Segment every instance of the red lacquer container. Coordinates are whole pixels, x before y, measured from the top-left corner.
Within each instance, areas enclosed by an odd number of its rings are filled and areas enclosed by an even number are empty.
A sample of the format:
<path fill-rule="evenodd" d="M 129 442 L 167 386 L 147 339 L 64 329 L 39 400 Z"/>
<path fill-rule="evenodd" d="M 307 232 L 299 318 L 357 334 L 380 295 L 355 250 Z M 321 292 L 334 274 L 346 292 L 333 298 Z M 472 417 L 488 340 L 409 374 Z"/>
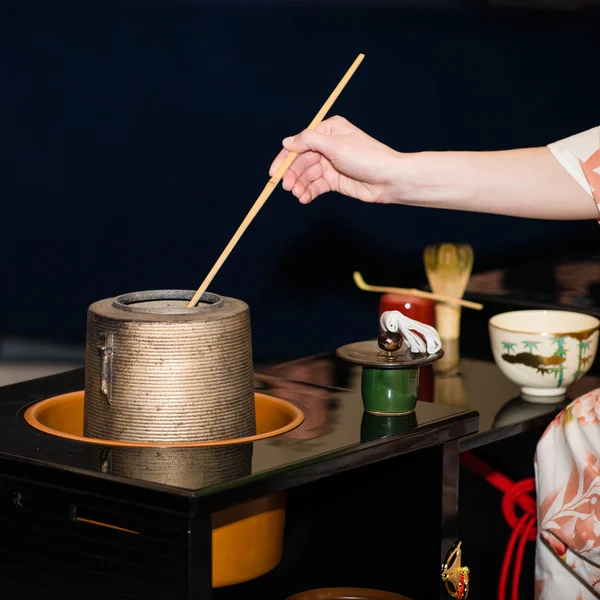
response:
<path fill-rule="evenodd" d="M 386 311 L 399 310 L 403 315 L 420 322 L 435 327 L 435 302 L 430 299 L 407 295 L 393 294 L 385 294 L 380 297 L 379 310 L 380 315 Z"/>

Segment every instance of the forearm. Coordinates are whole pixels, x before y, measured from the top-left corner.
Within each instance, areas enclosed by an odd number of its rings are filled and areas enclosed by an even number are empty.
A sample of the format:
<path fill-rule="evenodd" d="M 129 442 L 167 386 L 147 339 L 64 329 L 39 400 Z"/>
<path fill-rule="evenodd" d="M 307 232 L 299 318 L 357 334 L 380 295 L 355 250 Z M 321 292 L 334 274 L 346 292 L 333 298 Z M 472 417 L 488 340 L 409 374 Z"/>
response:
<path fill-rule="evenodd" d="M 560 164 L 547 147 L 493 152 L 428 152 L 399 155 L 399 168 L 401 183 L 395 187 L 390 201 L 411 205 L 480 212 L 530 218 L 566 220 L 587 219 L 598 219 L 598 211 L 593 199 Z"/>

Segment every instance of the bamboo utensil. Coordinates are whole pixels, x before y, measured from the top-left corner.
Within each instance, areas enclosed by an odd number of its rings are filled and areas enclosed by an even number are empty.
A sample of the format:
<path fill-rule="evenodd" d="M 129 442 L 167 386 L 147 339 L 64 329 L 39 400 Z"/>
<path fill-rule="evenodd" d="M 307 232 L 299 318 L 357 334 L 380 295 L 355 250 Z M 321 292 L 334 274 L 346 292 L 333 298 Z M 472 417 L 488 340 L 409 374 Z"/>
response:
<path fill-rule="evenodd" d="M 425 269 L 430 286 L 434 293 L 455 298 L 462 298 L 471 274 L 474 260 L 472 247 L 467 244 L 442 243 L 427 246 L 423 253 Z M 460 328 L 461 306 L 446 304 L 437 304 L 436 309 L 436 327 L 442 340 L 454 340 L 460 338 Z"/>
<path fill-rule="evenodd" d="M 478 303 L 465 300 L 458 298 L 436 293 L 432 293 L 412 288 L 405 288 L 382 286 L 376 286 L 367 284 L 359 271 L 354 271 L 353 276 L 354 280 L 358 288 L 364 291 L 398 294 L 409 294 L 418 297 L 426 298 L 456 306 L 462 306 L 477 310 L 483 309 L 483 305 Z"/>
<path fill-rule="evenodd" d="M 187 308 L 191 308 L 195 306 L 241 237 L 256 215 L 265 203 L 285 173 L 297 157 L 297 153 L 291 152 L 268 182 L 250 210 L 214 265 L 194 295 Z M 307 128 L 313 130 L 318 127 L 361 63 L 365 55 L 360 53 Z"/>

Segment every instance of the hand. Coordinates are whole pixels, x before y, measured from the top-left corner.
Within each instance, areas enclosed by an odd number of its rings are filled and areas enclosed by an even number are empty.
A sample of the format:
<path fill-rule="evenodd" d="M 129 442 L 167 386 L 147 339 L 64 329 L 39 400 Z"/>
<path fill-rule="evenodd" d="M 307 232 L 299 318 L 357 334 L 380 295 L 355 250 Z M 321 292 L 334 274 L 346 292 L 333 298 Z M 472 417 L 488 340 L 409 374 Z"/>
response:
<path fill-rule="evenodd" d="M 308 204 L 318 196 L 327 192 L 334 191 L 367 202 L 385 203 L 393 201 L 394 189 L 399 186 L 400 181 L 399 160 L 400 154 L 369 136 L 342 117 L 336 116 L 322 122 L 315 131 L 306 130 L 294 137 L 283 140 L 284 147 L 272 164 L 269 172 L 272 177 L 290 152 L 295 152 L 299 155 L 283 177 L 282 186 L 285 190 L 292 191 L 302 204 Z"/>

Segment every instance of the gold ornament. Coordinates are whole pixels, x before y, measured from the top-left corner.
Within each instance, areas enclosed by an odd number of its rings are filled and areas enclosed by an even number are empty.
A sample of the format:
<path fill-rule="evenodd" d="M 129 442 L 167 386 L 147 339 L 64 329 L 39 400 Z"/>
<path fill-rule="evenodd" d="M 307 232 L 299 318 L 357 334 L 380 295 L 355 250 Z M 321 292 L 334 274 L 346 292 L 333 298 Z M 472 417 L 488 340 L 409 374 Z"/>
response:
<path fill-rule="evenodd" d="M 450 597 L 460 600 L 466 600 L 469 590 L 469 568 L 466 566 L 461 566 L 461 542 L 458 542 L 452 549 L 449 554 L 445 564 L 442 565 L 442 580 L 445 584 L 446 590 Z"/>

